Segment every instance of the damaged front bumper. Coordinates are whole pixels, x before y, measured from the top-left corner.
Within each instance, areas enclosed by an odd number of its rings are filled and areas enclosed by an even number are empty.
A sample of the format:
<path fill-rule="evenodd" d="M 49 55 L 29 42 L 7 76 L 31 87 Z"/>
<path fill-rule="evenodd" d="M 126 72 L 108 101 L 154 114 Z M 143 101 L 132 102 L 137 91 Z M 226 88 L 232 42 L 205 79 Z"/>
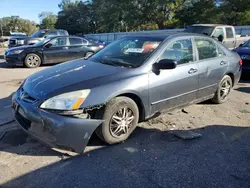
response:
<path fill-rule="evenodd" d="M 40 109 L 36 103 L 30 103 L 22 100 L 17 96 L 19 96 L 18 91 L 13 97 L 12 101 L 13 105 L 13 112 L 16 120 L 24 131 L 52 147 L 64 149 L 72 150 L 78 153 L 84 152 L 84 150 L 91 136 L 95 130 L 104 120 L 87 119 L 77 118 L 67 116 L 63 116 Z"/>

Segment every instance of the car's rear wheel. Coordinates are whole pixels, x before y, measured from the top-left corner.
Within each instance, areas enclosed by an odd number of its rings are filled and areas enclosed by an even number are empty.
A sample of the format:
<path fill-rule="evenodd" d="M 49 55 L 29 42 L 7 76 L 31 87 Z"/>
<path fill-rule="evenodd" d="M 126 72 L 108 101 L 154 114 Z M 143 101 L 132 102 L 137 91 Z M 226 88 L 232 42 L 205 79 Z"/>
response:
<path fill-rule="evenodd" d="M 222 78 L 222 79 L 220 83 L 213 99 L 211 100 L 215 103 L 220 104 L 226 102 L 231 91 L 233 86 L 232 80 L 230 76 L 226 75 Z"/>
<path fill-rule="evenodd" d="M 119 97 L 112 99 L 106 106 L 103 112 L 99 111 L 99 113 L 97 113 L 98 118 L 101 118 L 105 120 L 104 123 L 97 128 L 96 132 L 99 137 L 104 141 L 109 144 L 113 144 L 121 142 L 127 139 L 136 127 L 138 123 L 139 119 L 139 112 L 138 108 L 136 104 L 132 99 L 125 97 Z"/>
<path fill-rule="evenodd" d="M 37 54 L 31 53 L 32 54 L 28 54 L 25 58 L 24 62 L 24 66 L 30 68 L 36 68 L 40 66 L 41 64 L 41 59 Z"/>

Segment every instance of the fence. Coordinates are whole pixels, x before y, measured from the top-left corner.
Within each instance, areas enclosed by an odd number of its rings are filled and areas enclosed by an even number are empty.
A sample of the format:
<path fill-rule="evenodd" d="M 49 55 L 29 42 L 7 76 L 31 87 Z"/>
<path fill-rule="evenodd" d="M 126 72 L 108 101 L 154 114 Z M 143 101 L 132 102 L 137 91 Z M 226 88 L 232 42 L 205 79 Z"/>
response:
<path fill-rule="evenodd" d="M 109 33 L 91 34 L 86 34 L 87 37 L 103 41 L 107 42 L 111 42 L 127 35 L 134 35 L 139 33 L 142 34 L 149 34 L 147 35 L 154 34 L 168 33 L 177 32 L 181 32 L 185 30 L 183 29 L 169 29 L 165 30 L 158 30 L 148 31 L 130 32 L 121 32 Z M 250 26 L 236 26 L 235 28 L 237 35 L 248 36 L 250 36 Z"/>

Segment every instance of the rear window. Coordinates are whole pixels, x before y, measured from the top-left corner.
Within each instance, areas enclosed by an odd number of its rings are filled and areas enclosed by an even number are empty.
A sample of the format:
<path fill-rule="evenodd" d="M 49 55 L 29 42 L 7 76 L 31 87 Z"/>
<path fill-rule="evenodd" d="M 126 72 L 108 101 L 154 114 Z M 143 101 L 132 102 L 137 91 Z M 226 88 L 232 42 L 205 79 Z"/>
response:
<path fill-rule="evenodd" d="M 213 40 L 205 39 L 195 39 L 195 42 L 198 50 L 199 56 L 199 60 L 201 60 L 213 58 L 218 56 L 217 50 L 217 46 L 216 46 L 215 42 L 211 41 Z"/>
<path fill-rule="evenodd" d="M 71 45 L 82 45 L 83 43 L 82 39 L 78 38 L 69 38 L 70 44 Z"/>

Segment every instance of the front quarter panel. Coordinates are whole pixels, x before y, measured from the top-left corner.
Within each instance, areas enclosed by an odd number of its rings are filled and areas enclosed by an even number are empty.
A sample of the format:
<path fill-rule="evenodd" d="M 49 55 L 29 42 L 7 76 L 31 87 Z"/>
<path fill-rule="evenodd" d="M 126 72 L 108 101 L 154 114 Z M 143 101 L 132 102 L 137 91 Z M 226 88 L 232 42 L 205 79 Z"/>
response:
<path fill-rule="evenodd" d="M 94 106 L 104 105 L 110 101 L 113 98 L 117 96 L 128 94 L 133 94 L 139 97 L 140 98 L 145 110 L 145 116 L 148 116 L 149 109 L 148 92 L 148 73 L 132 77 L 122 80 L 112 82 L 96 87 L 92 88 L 90 94 L 87 98 L 83 104 L 82 108 L 86 108 Z"/>

